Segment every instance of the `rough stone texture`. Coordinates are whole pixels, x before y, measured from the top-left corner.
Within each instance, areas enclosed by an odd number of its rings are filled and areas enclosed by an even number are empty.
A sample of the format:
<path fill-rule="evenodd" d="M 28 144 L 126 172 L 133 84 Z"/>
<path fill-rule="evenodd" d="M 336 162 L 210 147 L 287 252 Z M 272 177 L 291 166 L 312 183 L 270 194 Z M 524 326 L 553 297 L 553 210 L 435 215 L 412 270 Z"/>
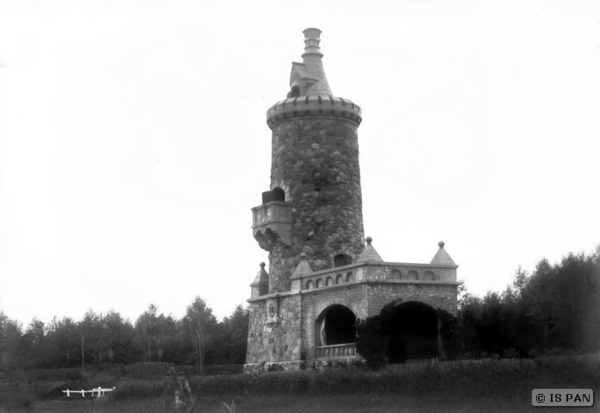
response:
<path fill-rule="evenodd" d="M 360 263 L 356 263 L 364 248 L 361 189 L 357 129 L 362 119 L 361 107 L 348 100 L 330 95 L 320 58 L 318 29 L 305 30 L 307 40 L 304 61 L 293 66 L 288 98 L 272 106 L 267 113 L 267 123 L 272 131 L 272 156 L 270 192 L 266 192 L 261 206 L 253 209 L 253 233 L 261 247 L 269 251 L 268 291 L 261 282 L 255 282 L 249 309 L 250 315 L 249 333 L 245 371 L 257 371 L 302 368 L 307 365 L 317 368 L 331 363 L 352 364 L 356 359 L 352 343 L 343 343 L 339 346 L 321 346 L 319 329 L 325 313 L 332 304 L 346 306 L 359 320 L 379 314 L 386 304 L 416 301 L 455 314 L 457 305 L 456 265 L 445 251 L 443 242 L 432 264 L 409 264 L 384 262 L 370 244 Z M 291 277 L 301 260 L 307 260 L 293 278 L 295 291 L 291 292 Z M 267 278 L 260 272 L 259 281 Z"/>
<path fill-rule="evenodd" d="M 363 228 L 357 129 L 356 125 L 344 119 L 316 118 L 289 119 L 274 126 L 272 136 L 272 155 L 271 188 L 283 184 L 286 188 L 286 201 L 293 204 L 292 245 L 288 246 L 280 241 L 276 242 L 269 255 L 270 266 L 269 270 L 270 292 L 290 290 L 290 277 L 299 260 L 300 253 L 305 251 L 307 260 L 314 271 L 331 268 L 333 264 L 333 257 L 338 254 L 347 254 L 355 260 L 363 250 Z"/>
<path fill-rule="evenodd" d="M 391 303 L 398 304 L 415 301 L 455 314 L 457 309 L 457 283 L 419 281 L 409 282 L 390 280 L 375 281 L 371 280 L 364 280 L 307 291 L 303 291 L 299 294 L 281 296 L 271 295 L 250 301 L 250 332 L 248 343 L 247 363 L 253 367 L 248 366 L 249 371 L 264 369 L 270 364 L 280 364 L 283 369 L 301 368 L 289 363 L 293 361 L 305 361 L 312 366 L 316 360 L 316 347 L 321 345 L 318 331 L 324 312 L 333 305 L 343 305 L 352 311 L 359 320 L 380 314 L 383 307 Z M 268 323 L 266 304 L 273 297 L 277 297 L 280 311 L 277 323 Z"/>
<path fill-rule="evenodd" d="M 390 303 L 402 303 L 412 301 L 420 302 L 428 305 L 435 309 L 442 309 L 452 314 L 456 314 L 457 308 L 457 286 L 449 284 L 425 284 L 421 283 L 401 284 L 375 283 L 369 283 L 368 294 L 368 316 L 379 315 L 384 306 Z"/>
<path fill-rule="evenodd" d="M 249 323 L 249 333 L 246 363 L 251 364 L 277 363 L 298 361 L 303 359 L 301 352 L 301 299 L 300 294 L 290 296 L 278 297 L 278 309 L 275 322 L 268 322 L 267 300 L 252 302 L 249 309 L 250 316 Z"/>

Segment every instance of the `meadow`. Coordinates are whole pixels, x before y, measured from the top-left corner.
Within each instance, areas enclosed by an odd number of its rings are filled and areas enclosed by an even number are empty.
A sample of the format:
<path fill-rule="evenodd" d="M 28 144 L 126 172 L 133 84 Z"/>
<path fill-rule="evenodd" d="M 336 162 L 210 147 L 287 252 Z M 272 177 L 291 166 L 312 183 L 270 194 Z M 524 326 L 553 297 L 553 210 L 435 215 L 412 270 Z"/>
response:
<path fill-rule="evenodd" d="M 452 361 L 429 364 L 394 365 L 377 372 L 360 369 L 348 369 L 332 368 L 321 371 L 275 372 L 210 376 L 191 376 L 179 378 L 188 382 L 194 399 L 194 412 L 312 412 L 445 412 L 449 411 L 466 412 L 545 411 L 531 406 L 531 391 L 535 388 L 593 388 L 596 394 L 600 389 L 600 355 L 569 355 L 528 359 L 487 359 Z M 0 388 L 0 413 L 41 412 L 69 412 L 110 413 L 125 412 L 154 413 L 175 411 L 173 394 L 178 385 L 175 379 L 167 376 L 139 378 L 119 377 L 105 373 L 79 379 L 80 386 L 116 385 L 116 390 L 109 396 L 99 399 L 67 400 L 59 395 L 61 386 L 68 384 L 45 380 L 29 380 L 26 374 L 18 378 L 5 377 Z M 552 413 L 568 410 L 559 408 L 551 408 Z"/>

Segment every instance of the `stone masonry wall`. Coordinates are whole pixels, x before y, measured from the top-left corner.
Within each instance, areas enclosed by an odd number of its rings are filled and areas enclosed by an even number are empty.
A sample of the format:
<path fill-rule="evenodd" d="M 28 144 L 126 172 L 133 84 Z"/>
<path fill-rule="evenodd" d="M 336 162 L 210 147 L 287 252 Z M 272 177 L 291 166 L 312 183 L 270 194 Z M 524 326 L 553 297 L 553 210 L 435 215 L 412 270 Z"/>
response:
<path fill-rule="evenodd" d="M 319 317 L 325 309 L 335 304 L 343 305 L 351 310 L 359 319 L 367 317 L 367 290 L 365 285 L 355 285 L 351 287 L 334 288 L 309 294 L 303 294 L 302 307 L 303 317 L 302 315 L 303 323 L 302 329 L 303 345 L 307 362 L 313 360 L 315 355 L 315 346 L 319 345 L 317 337 L 317 332 L 318 328 L 317 321 Z"/>
<path fill-rule="evenodd" d="M 266 300 L 251 302 L 249 308 L 250 315 L 249 322 L 249 331 L 246 364 L 277 363 L 297 361 L 301 359 L 301 301 L 300 294 L 279 298 L 278 322 L 268 322 Z"/>
<path fill-rule="evenodd" d="M 441 309 L 455 315 L 457 311 L 457 288 L 455 285 L 435 284 L 370 284 L 368 290 L 368 316 L 374 316 L 379 314 L 384 306 L 394 301 L 401 302 L 417 301 L 428 305 L 436 309 Z"/>
<path fill-rule="evenodd" d="M 269 255 L 270 266 L 269 275 L 270 292 L 290 290 L 289 277 L 299 261 L 300 252 L 305 252 L 311 268 L 316 271 L 333 267 L 333 257 L 338 254 L 348 254 L 354 261 L 364 248 L 364 242 L 357 128 L 356 124 L 344 119 L 311 117 L 313 118 L 293 118 L 274 125 L 272 135 L 272 158 L 271 185 L 285 185 L 290 199 L 285 199 L 293 204 L 292 245 L 288 247 L 278 240 Z"/>

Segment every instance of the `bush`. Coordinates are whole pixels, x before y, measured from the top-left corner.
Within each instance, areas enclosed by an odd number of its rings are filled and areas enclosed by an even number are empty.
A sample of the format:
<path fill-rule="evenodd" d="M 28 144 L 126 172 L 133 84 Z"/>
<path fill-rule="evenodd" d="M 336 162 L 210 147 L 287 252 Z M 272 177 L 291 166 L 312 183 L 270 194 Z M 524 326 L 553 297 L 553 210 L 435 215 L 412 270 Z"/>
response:
<path fill-rule="evenodd" d="M 361 356 L 365 358 L 367 366 L 373 370 L 378 370 L 384 367 L 386 362 L 385 355 L 385 338 L 382 329 L 382 317 L 378 315 L 379 316 L 370 317 L 365 320 L 358 323 L 357 328 L 357 338 L 356 345 L 357 351 Z"/>
<path fill-rule="evenodd" d="M 125 371 L 134 379 L 152 379 L 158 377 L 170 376 L 170 371 L 174 364 L 169 363 L 159 362 L 141 362 L 139 363 L 134 363 L 130 365 L 126 366 Z"/>
<path fill-rule="evenodd" d="M 165 393 L 174 391 L 174 384 L 170 381 L 166 380 L 162 381 L 134 380 L 129 380 L 119 384 L 112 393 L 112 398 L 115 400 L 127 400 L 163 396 Z"/>
<path fill-rule="evenodd" d="M 560 383 L 567 386 L 591 387 L 600 381 L 600 355 L 577 356 L 545 357 L 537 359 L 485 359 L 452 361 L 424 364 L 411 364 L 397 365 L 377 372 L 357 369 L 326 369 L 322 371 L 266 372 L 249 374 L 206 376 L 195 376 L 188 380 L 195 396 L 254 396 L 364 394 L 370 393 L 420 395 L 441 391 L 470 397 L 484 394 L 503 397 L 530 397 L 531 387 Z M 118 386 L 114 393 L 115 399 L 146 397 L 158 397 L 165 394 L 171 394 L 174 389 L 173 381 L 166 380 L 153 382 L 133 380 Z M 539 382 L 543 379 L 550 382 Z"/>

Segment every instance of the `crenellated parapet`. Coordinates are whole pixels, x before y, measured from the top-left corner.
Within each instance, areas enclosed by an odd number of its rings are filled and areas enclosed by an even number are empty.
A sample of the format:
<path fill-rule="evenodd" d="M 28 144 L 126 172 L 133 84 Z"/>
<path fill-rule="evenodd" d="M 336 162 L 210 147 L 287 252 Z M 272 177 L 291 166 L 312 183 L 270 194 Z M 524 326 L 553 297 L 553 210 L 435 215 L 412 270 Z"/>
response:
<path fill-rule="evenodd" d="M 267 112 L 267 124 L 271 128 L 280 122 L 296 118 L 317 117 L 330 117 L 348 120 L 358 126 L 362 120 L 362 111 L 360 107 L 348 99 L 338 97 L 317 95 L 319 96 L 304 96 L 289 98 L 276 103 Z"/>

